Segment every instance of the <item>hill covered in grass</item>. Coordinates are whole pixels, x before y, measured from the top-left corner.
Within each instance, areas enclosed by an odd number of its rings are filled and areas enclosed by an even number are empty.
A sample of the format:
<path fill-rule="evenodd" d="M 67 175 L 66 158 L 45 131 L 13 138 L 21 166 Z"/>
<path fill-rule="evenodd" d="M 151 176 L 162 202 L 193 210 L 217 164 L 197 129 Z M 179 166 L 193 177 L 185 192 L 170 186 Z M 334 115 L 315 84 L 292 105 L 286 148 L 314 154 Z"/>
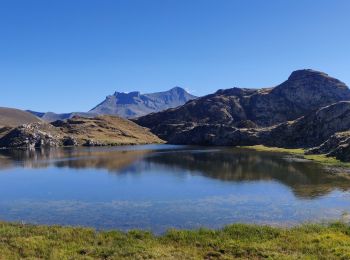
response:
<path fill-rule="evenodd" d="M 146 128 L 140 126 L 126 119 L 113 116 L 99 116 L 94 118 L 76 117 L 61 121 L 61 120 L 50 123 L 43 122 L 27 124 L 12 129 L 8 129 L 0 137 L 0 147 L 13 148 L 35 148 L 48 147 L 71 146 L 95 146 L 116 145 L 139 144 L 162 143 L 163 141 L 153 134 Z"/>
<path fill-rule="evenodd" d="M 342 223 L 337 223 L 326 225 L 312 224 L 289 228 L 280 228 L 264 226 L 237 224 L 230 225 L 218 230 L 202 229 L 190 231 L 186 230 L 170 230 L 160 236 L 156 236 L 146 231 L 134 230 L 126 233 L 119 231 L 97 231 L 93 229 L 87 228 L 52 226 L 39 226 L 5 223 L 0 223 L 0 255 L 2 259 L 350 259 L 350 227 Z"/>
<path fill-rule="evenodd" d="M 32 114 L 28 112 L 21 110 L 12 108 L 0 107 L 0 127 L 15 127 L 24 124 L 32 123 L 36 122 L 40 122 L 41 120 Z"/>

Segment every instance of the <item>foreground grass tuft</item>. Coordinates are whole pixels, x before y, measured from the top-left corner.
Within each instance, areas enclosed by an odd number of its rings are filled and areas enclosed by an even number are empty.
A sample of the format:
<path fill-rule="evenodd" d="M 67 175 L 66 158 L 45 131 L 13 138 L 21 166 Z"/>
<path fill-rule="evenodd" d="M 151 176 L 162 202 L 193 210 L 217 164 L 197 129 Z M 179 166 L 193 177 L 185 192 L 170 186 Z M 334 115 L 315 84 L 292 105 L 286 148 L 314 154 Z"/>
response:
<path fill-rule="evenodd" d="M 314 224 L 290 228 L 276 228 L 268 226 L 262 226 L 238 224 L 230 225 L 218 230 L 202 229 L 190 231 L 186 230 L 170 230 L 161 236 L 156 236 L 149 232 L 136 230 L 125 233 L 118 231 L 110 231 L 98 232 L 92 229 L 86 228 L 51 226 L 38 226 L 7 223 L 0 223 L 0 259 L 261 259 L 265 258 L 274 259 L 350 259 L 350 227 L 342 223 L 335 223 L 327 225 Z"/>

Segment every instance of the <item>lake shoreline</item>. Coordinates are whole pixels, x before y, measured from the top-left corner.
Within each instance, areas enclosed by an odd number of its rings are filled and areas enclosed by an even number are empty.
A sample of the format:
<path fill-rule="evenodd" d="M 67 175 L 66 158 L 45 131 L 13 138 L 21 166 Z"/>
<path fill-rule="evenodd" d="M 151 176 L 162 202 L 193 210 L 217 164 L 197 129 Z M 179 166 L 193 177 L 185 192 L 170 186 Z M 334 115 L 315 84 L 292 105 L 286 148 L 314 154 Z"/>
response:
<path fill-rule="evenodd" d="M 251 146 L 241 146 L 237 148 L 244 149 L 253 150 L 259 152 L 264 152 L 277 153 L 286 154 L 290 155 L 292 160 L 302 160 L 311 161 L 323 165 L 330 173 L 339 175 L 350 176 L 350 163 L 341 161 L 332 156 L 328 156 L 325 154 L 305 154 L 306 150 L 301 148 L 290 148 L 270 147 L 262 145 L 255 145 Z"/>
<path fill-rule="evenodd" d="M 34 225 L 4 222 L 0 222 L 0 255 L 7 259 L 27 258 L 50 259 L 172 259 L 234 259 L 238 258 L 251 259 L 272 258 L 277 259 L 286 258 L 290 259 L 299 258 L 347 259 L 350 255 L 350 225 L 340 222 L 335 222 L 327 224 L 305 224 L 290 228 L 281 228 L 262 225 L 232 224 L 219 229 L 203 229 L 189 230 L 172 229 L 161 235 L 157 236 L 148 231 L 136 230 L 125 232 L 116 230 L 106 231 L 97 231 L 91 228 L 79 227 Z"/>

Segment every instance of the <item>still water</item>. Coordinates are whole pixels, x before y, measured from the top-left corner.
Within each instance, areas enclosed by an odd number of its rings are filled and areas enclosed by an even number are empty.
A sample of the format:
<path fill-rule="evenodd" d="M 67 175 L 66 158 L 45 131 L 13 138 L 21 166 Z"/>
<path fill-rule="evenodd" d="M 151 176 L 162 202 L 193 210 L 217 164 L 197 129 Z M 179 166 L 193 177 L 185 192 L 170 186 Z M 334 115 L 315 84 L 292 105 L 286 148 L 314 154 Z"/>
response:
<path fill-rule="evenodd" d="M 90 226 L 100 229 L 108 229 L 115 228 L 125 230 L 137 228 L 146 229 L 159 233 L 169 228 L 189 228 L 206 227 L 217 228 L 227 224 L 236 222 L 281 225 L 292 225 L 304 222 L 328 221 L 335 219 L 347 218 L 350 208 L 350 177 L 331 174 L 318 164 L 310 162 L 292 160 L 284 155 L 231 148 L 219 148 L 161 145 L 81 148 L 68 148 L 31 151 L 9 150 L 0 150 L 0 220 L 42 224 L 56 224 Z"/>

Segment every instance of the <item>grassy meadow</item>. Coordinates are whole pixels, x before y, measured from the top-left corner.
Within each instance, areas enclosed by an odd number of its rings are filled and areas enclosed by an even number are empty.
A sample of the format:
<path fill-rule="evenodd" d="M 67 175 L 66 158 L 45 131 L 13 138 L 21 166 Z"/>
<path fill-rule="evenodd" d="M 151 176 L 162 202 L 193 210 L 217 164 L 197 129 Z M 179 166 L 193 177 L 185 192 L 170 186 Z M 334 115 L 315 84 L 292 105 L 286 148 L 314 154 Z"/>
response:
<path fill-rule="evenodd" d="M 161 236 L 156 236 L 149 232 L 136 230 L 127 232 L 113 231 L 98 231 L 89 228 L 73 227 L 27 225 L 10 223 L 0 223 L 0 259 L 350 259 L 350 226 L 343 223 L 334 223 L 326 225 L 316 224 L 309 224 L 291 228 L 281 228 L 266 226 L 235 224 L 227 226 L 219 230 L 202 229 L 196 230 L 170 230 Z"/>

